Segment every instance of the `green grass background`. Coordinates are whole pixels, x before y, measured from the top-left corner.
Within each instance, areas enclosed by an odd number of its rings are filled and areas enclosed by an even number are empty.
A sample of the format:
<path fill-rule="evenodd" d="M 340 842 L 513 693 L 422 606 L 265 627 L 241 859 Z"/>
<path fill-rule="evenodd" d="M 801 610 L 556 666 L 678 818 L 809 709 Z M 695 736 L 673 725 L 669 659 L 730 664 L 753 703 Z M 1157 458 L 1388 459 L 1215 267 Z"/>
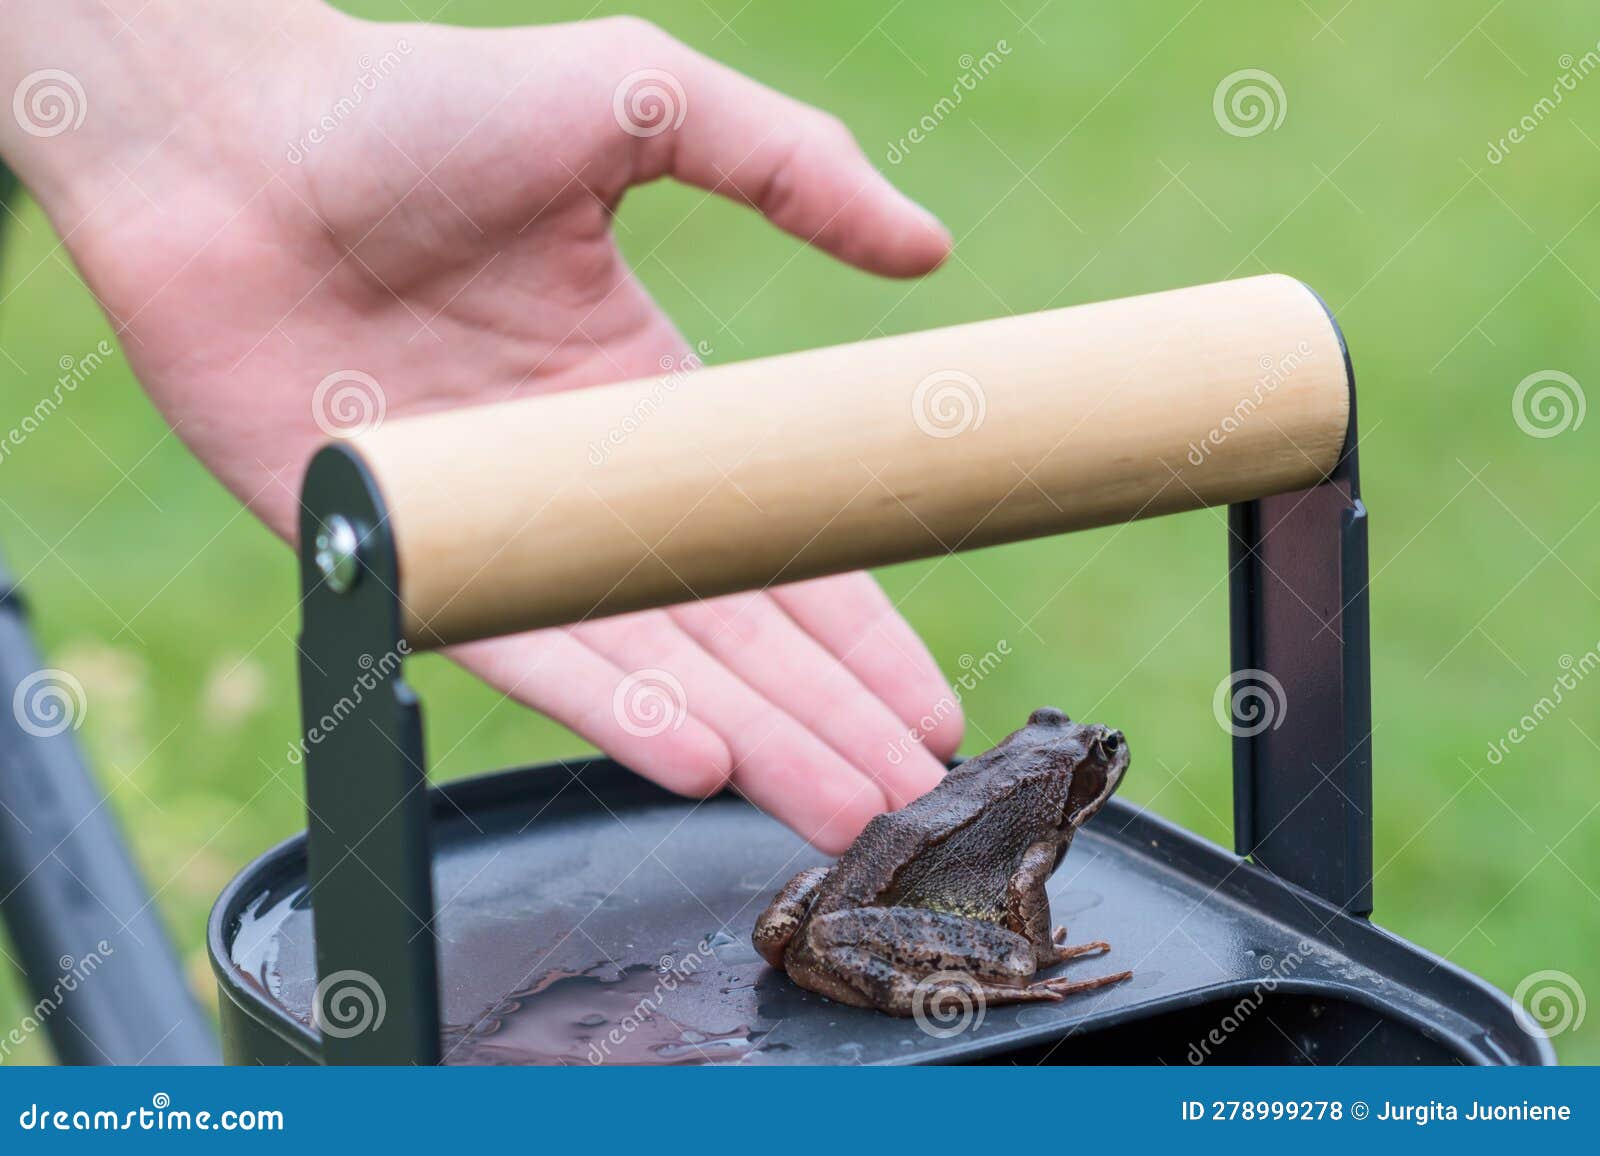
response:
<path fill-rule="evenodd" d="M 880 282 L 804 251 L 746 211 L 667 185 L 631 194 L 621 216 L 643 277 L 688 335 L 730 360 L 1273 270 L 1300 276 L 1324 294 L 1344 324 L 1361 384 L 1365 494 L 1372 513 L 1377 920 L 1508 990 L 1536 971 L 1558 968 L 1600 997 L 1600 683 L 1584 685 L 1499 767 L 1484 753 L 1600 635 L 1599 417 L 1549 440 L 1526 436 L 1512 420 L 1511 391 L 1528 373 L 1558 369 L 1600 387 L 1600 78 L 1589 78 L 1499 166 L 1484 154 L 1600 36 L 1592 5 L 1386 2 L 931 2 L 680 0 L 632 6 L 693 45 L 847 120 L 874 160 L 953 228 L 957 259 L 918 285 Z M 85 682 L 91 705 L 81 734 L 205 998 L 212 998 L 201 933 L 211 897 L 250 856 L 302 826 L 301 800 L 262 765 L 297 733 L 292 637 L 297 628 L 292 561 L 170 437 L 118 358 L 0 468 L 0 544 L 26 580 L 45 653 Z M 1212 718 L 1211 693 L 1226 669 L 1225 535 L 1219 512 L 1205 512 L 885 571 L 881 577 L 948 670 L 1008 639 L 1013 655 L 968 697 L 971 751 L 1045 701 L 1123 726 L 1139 755 L 1124 794 L 1223 843 L 1229 842 L 1228 742 Z M 14 425 L 55 378 L 60 357 L 84 355 L 108 331 L 36 209 L 26 206 L 6 248 L 0 316 L 0 427 Z M 414 662 L 439 779 L 583 749 L 561 728 L 497 698 L 438 660 Z M 1220 131 L 1211 104 L 1219 79 L 1243 67 L 1274 73 L 1288 96 L 1282 127 L 1245 140 Z M 955 82 L 963 54 L 982 55 L 1004 38 L 1011 55 L 898 166 L 885 153 Z M 455 0 L 441 18 L 474 25 L 585 16 L 585 4 Z M 1600 1061 L 1600 1009 L 1555 1041 L 1565 1061 Z M 0 1029 L 21 1019 L 25 1003 L 17 977 L 0 969 Z M 403 19 L 406 5 L 372 0 L 362 14 Z M 39 1036 L 19 1058 L 49 1059 Z"/>

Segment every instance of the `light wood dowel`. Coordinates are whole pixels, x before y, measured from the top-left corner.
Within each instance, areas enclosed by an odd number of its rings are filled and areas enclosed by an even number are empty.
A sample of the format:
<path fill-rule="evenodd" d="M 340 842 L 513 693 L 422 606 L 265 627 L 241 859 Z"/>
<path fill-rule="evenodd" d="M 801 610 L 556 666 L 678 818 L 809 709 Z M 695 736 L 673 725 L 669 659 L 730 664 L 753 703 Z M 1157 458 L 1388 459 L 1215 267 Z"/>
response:
<path fill-rule="evenodd" d="M 399 557 L 406 634 L 417 646 L 436 646 L 980 546 L 1235 501 L 1310 486 L 1334 467 L 1346 436 L 1350 390 L 1337 332 L 1313 294 L 1293 278 L 1271 275 L 930 331 L 387 423 L 356 441 L 389 506 Z"/>

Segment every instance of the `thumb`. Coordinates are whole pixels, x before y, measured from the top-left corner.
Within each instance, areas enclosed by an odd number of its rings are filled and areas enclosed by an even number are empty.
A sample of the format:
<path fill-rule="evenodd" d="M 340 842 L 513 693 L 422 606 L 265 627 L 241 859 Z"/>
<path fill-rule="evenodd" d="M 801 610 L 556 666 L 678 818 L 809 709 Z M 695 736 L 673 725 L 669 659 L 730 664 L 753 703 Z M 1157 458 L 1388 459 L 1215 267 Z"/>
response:
<path fill-rule="evenodd" d="M 693 50 L 648 24 L 633 28 L 638 44 L 629 57 L 646 65 L 621 78 L 612 97 L 617 129 L 636 140 L 631 184 L 668 176 L 753 206 L 778 227 L 861 269 L 890 276 L 916 276 L 936 268 L 950 252 L 950 234 L 933 215 L 897 190 L 864 156 L 849 130 L 837 118 L 781 94 Z"/>

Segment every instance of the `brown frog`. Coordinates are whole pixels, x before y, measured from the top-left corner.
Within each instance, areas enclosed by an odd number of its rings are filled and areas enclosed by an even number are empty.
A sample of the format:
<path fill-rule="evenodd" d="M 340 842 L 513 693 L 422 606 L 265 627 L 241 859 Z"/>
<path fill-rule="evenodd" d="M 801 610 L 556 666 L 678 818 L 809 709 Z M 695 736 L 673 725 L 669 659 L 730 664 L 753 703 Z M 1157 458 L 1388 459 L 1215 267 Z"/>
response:
<path fill-rule="evenodd" d="M 1056 978 L 1033 982 L 1037 970 L 1077 957 L 1110 950 L 1104 941 L 1065 947 L 1065 928 L 1052 928 L 1046 882 L 1065 856 L 1074 834 L 1115 792 L 1130 762 L 1123 734 L 1100 725 L 1076 725 L 1061 710 L 1043 708 L 993 749 L 961 764 L 930 792 L 899 810 L 877 816 L 832 867 L 815 867 L 799 873 L 780 891 L 755 924 L 753 943 L 762 956 L 805 988 L 849 1004 L 906 1016 L 944 987 L 975 992 L 989 1004 L 1059 999 L 1131 978 L 1128 971 L 1081 981 Z"/>

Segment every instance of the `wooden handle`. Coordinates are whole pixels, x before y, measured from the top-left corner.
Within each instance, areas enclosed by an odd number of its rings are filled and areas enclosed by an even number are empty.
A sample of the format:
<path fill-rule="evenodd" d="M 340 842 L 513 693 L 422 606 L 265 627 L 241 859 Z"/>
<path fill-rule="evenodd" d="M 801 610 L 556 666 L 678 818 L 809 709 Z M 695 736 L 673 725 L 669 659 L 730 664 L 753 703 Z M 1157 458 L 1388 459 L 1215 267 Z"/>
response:
<path fill-rule="evenodd" d="M 1333 469 L 1345 440 L 1351 398 L 1341 339 L 1318 299 L 1291 277 L 1272 275 L 991 321 L 386 423 L 356 441 L 388 505 L 398 552 L 405 633 L 417 646 L 437 646 L 1031 537 L 1310 487 Z"/>

